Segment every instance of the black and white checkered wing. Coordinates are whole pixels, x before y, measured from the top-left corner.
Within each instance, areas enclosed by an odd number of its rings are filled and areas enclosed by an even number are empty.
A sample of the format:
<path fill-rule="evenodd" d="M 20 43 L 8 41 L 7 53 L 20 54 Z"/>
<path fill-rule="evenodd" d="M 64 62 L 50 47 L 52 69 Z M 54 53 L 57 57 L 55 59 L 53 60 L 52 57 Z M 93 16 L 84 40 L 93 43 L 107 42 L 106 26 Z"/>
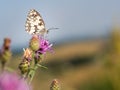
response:
<path fill-rule="evenodd" d="M 29 11 L 26 22 L 25 27 L 25 28 L 28 33 L 33 35 L 34 34 L 44 34 L 46 32 L 45 25 L 45 24 L 41 16 L 36 10 L 33 9 Z"/>

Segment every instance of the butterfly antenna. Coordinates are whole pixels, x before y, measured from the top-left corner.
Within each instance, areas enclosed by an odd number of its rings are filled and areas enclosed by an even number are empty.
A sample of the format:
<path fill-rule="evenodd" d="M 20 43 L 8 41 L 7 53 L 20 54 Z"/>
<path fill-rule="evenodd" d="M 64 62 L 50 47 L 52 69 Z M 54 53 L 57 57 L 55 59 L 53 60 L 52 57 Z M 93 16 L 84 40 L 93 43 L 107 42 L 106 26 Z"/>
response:
<path fill-rule="evenodd" d="M 58 29 L 60 28 L 53 28 L 55 27 L 47 29 L 47 33 L 49 33 L 50 30 Z"/>
<path fill-rule="evenodd" d="M 56 28 L 52 27 L 54 28 L 49 28 L 48 31 L 56 29 L 60 29 L 58 28 Z"/>

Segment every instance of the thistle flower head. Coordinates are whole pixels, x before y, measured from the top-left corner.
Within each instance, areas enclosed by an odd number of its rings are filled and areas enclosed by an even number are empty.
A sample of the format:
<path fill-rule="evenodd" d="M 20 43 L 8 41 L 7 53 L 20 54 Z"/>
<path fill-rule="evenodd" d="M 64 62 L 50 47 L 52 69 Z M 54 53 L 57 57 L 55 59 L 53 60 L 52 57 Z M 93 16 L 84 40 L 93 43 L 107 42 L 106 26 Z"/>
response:
<path fill-rule="evenodd" d="M 60 90 L 60 88 L 59 83 L 57 79 L 54 79 L 51 84 L 50 89 L 51 90 Z"/>
<path fill-rule="evenodd" d="M 9 38 L 5 38 L 4 41 L 3 45 L 0 51 L 0 55 L 2 67 L 3 69 L 5 66 L 6 62 L 10 60 L 12 55 L 12 53 L 10 49 L 11 39 Z"/>
<path fill-rule="evenodd" d="M 41 44 L 40 51 L 42 54 L 46 53 L 47 51 L 51 51 L 52 50 L 51 46 L 52 48 L 52 44 L 50 44 L 48 40 L 42 38 L 41 40 Z"/>
<path fill-rule="evenodd" d="M 0 54 L 2 54 L 6 51 L 10 51 L 10 49 L 11 39 L 9 38 L 4 38 L 4 42 L 2 47 L 0 51 Z"/>
<path fill-rule="evenodd" d="M 36 51 L 35 52 L 35 57 L 34 55 L 35 63 L 36 63 L 40 62 L 42 58 L 43 55 L 46 54 L 47 51 L 52 51 L 52 44 L 49 43 L 49 41 L 41 37 L 39 37 L 39 42 L 40 46 L 38 50 Z"/>
<path fill-rule="evenodd" d="M 18 74 L 5 72 L 1 74 L 0 77 L 0 90 L 29 90 L 30 87 L 29 86 L 23 79 L 19 79 L 21 78 L 17 75 Z"/>
<path fill-rule="evenodd" d="M 45 54 L 47 51 L 51 51 L 52 50 L 51 46 L 52 48 L 52 44 L 49 43 L 49 41 L 40 36 L 34 35 L 30 41 L 30 45 L 29 43 L 30 48 L 34 51 L 36 51 L 42 54 Z"/>

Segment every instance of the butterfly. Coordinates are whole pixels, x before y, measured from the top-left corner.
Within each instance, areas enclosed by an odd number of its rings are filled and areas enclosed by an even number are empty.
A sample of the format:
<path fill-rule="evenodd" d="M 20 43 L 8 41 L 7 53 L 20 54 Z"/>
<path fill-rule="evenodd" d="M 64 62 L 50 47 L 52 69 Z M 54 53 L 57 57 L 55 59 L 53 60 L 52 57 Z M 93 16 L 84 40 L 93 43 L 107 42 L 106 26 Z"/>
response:
<path fill-rule="evenodd" d="M 33 10 L 30 10 L 27 16 L 27 19 L 25 25 L 25 29 L 28 33 L 33 35 L 36 34 L 45 35 L 43 34 L 48 33 L 49 30 L 54 29 L 58 29 L 56 28 L 51 28 L 47 30 L 45 27 L 45 24 L 39 12 L 38 13 L 35 9 L 31 9 Z"/>

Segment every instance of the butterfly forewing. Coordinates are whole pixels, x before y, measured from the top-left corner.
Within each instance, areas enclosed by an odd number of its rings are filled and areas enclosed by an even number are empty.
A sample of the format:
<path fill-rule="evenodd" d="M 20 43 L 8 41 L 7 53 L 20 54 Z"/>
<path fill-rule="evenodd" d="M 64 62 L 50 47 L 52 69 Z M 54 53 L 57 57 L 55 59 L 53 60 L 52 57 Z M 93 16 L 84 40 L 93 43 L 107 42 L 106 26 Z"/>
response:
<path fill-rule="evenodd" d="M 41 16 L 36 10 L 33 9 L 29 11 L 26 22 L 25 27 L 26 31 L 30 34 L 44 34 L 46 32 L 45 25 L 45 24 Z"/>

